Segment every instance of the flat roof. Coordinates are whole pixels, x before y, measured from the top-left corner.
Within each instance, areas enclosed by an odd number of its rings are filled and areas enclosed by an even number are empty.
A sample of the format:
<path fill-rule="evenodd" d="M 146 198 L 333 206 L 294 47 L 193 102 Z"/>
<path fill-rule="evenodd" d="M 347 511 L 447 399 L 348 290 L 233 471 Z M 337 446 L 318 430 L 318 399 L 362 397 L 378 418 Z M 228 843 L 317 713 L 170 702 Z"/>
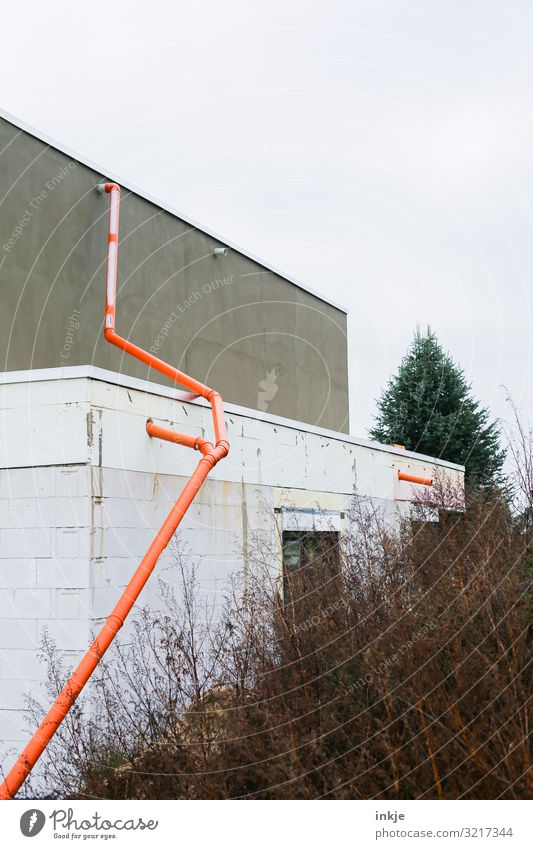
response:
<path fill-rule="evenodd" d="M 171 205 L 149 194 L 114 172 L 107 171 L 97 164 L 73 151 L 20 119 L 0 108 L 0 117 L 20 130 L 32 136 L 50 147 L 55 149 L 89 168 L 125 188 L 149 202 L 168 212 L 196 229 L 208 235 L 251 260 L 329 305 L 346 314 L 348 312 L 347 308 L 329 299 L 312 288 L 282 271 L 214 231 L 200 224 Z"/>
<path fill-rule="evenodd" d="M 69 379 L 93 379 L 111 384 L 173 399 L 183 403 L 192 403 L 207 407 L 209 403 L 201 397 L 153 382 L 89 365 L 22 370 L 22 371 L 0 372 L 0 385 Z M 399 456 L 425 461 L 435 465 L 464 472 L 465 467 L 459 464 L 389 445 L 384 444 L 319 427 L 306 423 L 229 403 L 224 401 L 224 412 L 244 416 L 277 425 L 308 432 L 347 443 Z"/>

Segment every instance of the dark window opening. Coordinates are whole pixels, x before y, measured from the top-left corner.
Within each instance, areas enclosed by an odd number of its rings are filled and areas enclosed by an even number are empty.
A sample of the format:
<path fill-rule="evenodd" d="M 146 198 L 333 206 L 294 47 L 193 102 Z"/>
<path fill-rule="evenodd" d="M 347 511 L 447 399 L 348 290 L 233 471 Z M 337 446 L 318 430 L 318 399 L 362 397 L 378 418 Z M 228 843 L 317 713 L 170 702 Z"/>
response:
<path fill-rule="evenodd" d="M 340 592 L 340 562 L 339 533 L 334 531 L 321 532 L 317 531 L 284 531 L 282 535 L 283 565 L 283 595 L 285 604 L 303 600 L 316 593 L 321 593 L 325 598 Z"/>

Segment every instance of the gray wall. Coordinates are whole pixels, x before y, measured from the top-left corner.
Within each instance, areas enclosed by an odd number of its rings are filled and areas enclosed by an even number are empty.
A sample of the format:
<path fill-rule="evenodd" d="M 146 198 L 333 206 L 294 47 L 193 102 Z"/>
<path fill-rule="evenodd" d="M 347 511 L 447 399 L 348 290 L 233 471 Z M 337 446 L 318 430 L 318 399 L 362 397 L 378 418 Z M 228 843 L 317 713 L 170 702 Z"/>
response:
<path fill-rule="evenodd" d="M 230 249 L 227 257 L 215 258 L 212 253 L 219 241 L 123 188 L 121 205 L 117 331 L 219 391 L 227 401 L 340 431 L 348 431 L 348 401 L 346 315 L 238 252 Z M 102 341 L 109 198 L 94 191 L 102 176 L 0 118 L 0 371 L 89 364 L 168 384 L 164 378 Z"/>

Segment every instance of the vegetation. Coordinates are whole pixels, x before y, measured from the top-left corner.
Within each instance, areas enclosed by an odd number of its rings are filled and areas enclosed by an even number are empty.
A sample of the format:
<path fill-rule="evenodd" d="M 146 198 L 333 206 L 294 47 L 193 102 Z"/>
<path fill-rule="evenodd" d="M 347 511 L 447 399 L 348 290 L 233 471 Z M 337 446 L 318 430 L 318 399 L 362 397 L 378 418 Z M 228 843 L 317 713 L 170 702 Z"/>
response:
<path fill-rule="evenodd" d="M 429 799 L 526 798 L 531 792 L 529 733 L 531 588 L 533 556 L 533 535 L 516 522 L 503 499 L 473 496 L 465 513 L 460 496 L 438 481 L 431 504 L 423 507 L 440 513 L 440 522 L 428 522 L 415 515 L 393 530 L 366 501 L 354 499 L 340 553 L 321 549 L 304 583 L 296 570 L 283 600 L 272 568 L 273 552 L 263 537 L 248 549 L 248 574 L 230 581 L 223 613 L 216 625 L 210 625 L 203 614 L 193 563 L 178 552 L 183 584 L 176 598 L 168 594 L 164 613 L 142 612 L 131 634 L 101 667 L 96 684 L 65 721 L 44 759 L 44 784 L 35 783 L 26 791 L 35 797 L 46 786 L 63 798 L 243 798 Z M 51 691 L 56 692 L 66 677 L 51 646 L 47 645 Z"/>
<path fill-rule="evenodd" d="M 397 374 L 389 381 L 378 402 L 378 416 L 370 434 L 371 438 L 384 443 L 399 443 L 411 450 L 465 465 L 467 484 L 485 488 L 498 484 L 505 456 L 499 441 L 499 430 L 497 424 L 489 421 L 489 414 L 473 397 L 463 372 L 444 351 L 429 327 L 424 334 L 417 329 L 411 347 L 402 361 Z"/>

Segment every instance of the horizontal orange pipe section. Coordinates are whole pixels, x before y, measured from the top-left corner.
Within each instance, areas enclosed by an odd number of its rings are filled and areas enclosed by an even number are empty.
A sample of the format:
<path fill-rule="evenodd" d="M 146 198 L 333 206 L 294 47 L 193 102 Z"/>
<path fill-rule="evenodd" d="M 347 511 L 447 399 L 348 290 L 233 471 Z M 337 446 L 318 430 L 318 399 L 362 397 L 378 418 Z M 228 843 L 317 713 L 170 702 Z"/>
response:
<path fill-rule="evenodd" d="M 201 450 L 205 445 L 213 449 L 213 444 L 202 438 L 185 434 L 179 433 L 155 424 L 152 419 L 148 419 L 146 426 L 147 433 L 152 437 L 186 446 L 193 449 Z"/>
<path fill-rule="evenodd" d="M 108 341 L 178 382 L 211 403 L 215 436 L 215 445 L 205 439 L 175 432 L 157 425 L 150 418 L 146 424 L 148 436 L 173 442 L 201 451 L 202 457 L 114 608 L 87 652 L 0 787 L 0 800 L 12 799 L 31 771 L 122 626 L 153 570 L 161 553 L 165 549 L 209 472 L 219 460 L 226 456 L 229 450 L 222 401 L 220 394 L 144 351 L 115 333 L 116 293 L 118 230 L 120 189 L 115 183 L 105 183 L 105 189 L 111 196 L 109 225 L 105 325 L 104 335 Z"/>
<path fill-rule="evenodd" d="M 398 479 L 416 484 L 428 486 L 432 486 L 433 482 L 432 479 L 414 475 L 402 472 L 398 469 Z"/>

